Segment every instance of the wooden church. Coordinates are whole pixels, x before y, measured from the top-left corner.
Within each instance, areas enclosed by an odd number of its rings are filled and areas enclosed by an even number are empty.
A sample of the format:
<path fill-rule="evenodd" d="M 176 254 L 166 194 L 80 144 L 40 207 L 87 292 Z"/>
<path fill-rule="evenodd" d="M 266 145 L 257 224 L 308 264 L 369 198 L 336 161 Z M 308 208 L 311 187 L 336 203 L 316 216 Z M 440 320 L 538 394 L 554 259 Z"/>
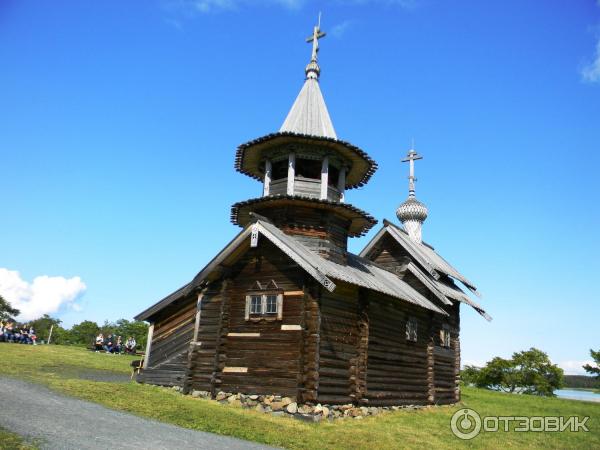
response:
<path fill-rule="evenodd" d="M 365 151 L 337 137 L 319 86 L 318 39 L 324 36 L 317 25 L 308 41 L 312 43 L 312 59 L 305 69 L 306 81 L 279 131 L 238 146 L 235 158 L 236 170 L 263 183 L 263 196 L 233 204 L 230 219 L 243 230 L 189 282 L 135 317 L 150 323 L 144 368 L 137 378 L 139 382 L 213 392 L 286 395 L 302 403 L 377 405 L 444 404 L 459 401 L 460 333 L 459 305 L 464 302 L 489 319 L 484 310 L 464 292 L 477 293 L 475 286 L 421 240 L 421 226 L 427 216 L 427 208 L 416 199 L 414 189 L 414 161 L 421 158 L 412 149 L 409 153 L 409 197 L 396 211 L 402 226 L 387 221 L 359 255 L 347 252 L 347 238 L 362 236 L 378 223 L 371 215 L 346 202 L 346 191 L 366 184 L 378 166 Z"/>

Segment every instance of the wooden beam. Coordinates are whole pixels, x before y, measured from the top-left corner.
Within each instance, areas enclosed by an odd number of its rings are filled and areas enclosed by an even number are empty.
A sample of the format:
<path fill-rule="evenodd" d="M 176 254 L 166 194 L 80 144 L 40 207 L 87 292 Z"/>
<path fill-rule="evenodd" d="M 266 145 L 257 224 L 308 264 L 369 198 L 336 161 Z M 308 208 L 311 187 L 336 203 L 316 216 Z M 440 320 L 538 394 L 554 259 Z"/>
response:
<path fill-rule="evenodd" d="M 241 333 L 230 332 L 226 335 L 229 337 L 259 337 L 262 335 L 259 333 L 253 333 L 251 332 Z"/>
<path fill-rule="evenodd" d="M 248 372 L 248 368 L 246 367 L 224 367 L 223 369 L 223 373 L 246 373 Z"/>
<path fill-rule="evenodd" d="M 302 330 L 302 326 L 300 325 L 288 324 L 284 324 L 282 325 L 281 326 L 281 330 L 284 331 L 300 331 Z"/>
<path fill-rule="evenodd" d="M 144 360 L 144 369 L 148 368 L 149 364 L 151 349 L 153 336 L 154 328 L 154 323 L 151 323 L 148 330 L 147 342 Z"/>
<path fill-rule="evenodd" d="M 264 187 L 263 185 L 263 196 L 268 196 L 270 193 L 270 188 L 272 176 L 272 164 L 271 162 L 268 158 L 265 162 Z"/>
<path fill-rule="evenodd" d="M 346 168 L 341 168 L 339 172 L 338 183 L 338 190 L 340 194 L 340 200 L 339 198 L 340 203 L 344 203 L 345 199 L 345 194 L 346 172 Z"/>
<path fill-rule="evenodd" d="M 321 176 L 321 180 L 320 199 L 326 200 L 328 196 L 328 177 L 329 161 L 328 156 L 325 156 L 322 161 Z"/>
<path fill-rule="evenodd" d="M 295 168 L 296 162 L 296 157 L 295 153 L 290 153 L 288 161 L 288 167 L 287 190 L 287 195 L 294 195 Z"/>

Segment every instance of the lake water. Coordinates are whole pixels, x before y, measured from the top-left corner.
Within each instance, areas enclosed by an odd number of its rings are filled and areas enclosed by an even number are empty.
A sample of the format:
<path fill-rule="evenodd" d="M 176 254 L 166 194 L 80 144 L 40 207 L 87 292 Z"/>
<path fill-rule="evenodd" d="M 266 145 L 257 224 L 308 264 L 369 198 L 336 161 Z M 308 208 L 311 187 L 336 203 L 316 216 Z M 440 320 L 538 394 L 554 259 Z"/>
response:
<path fill-rule="evenodd" d="M 564 389 L 560 389 L 553 392 L 560 398 L 579 400 L 588 401 L 600 402 L 600 394 L 589 391 L 582 390 Z"/>

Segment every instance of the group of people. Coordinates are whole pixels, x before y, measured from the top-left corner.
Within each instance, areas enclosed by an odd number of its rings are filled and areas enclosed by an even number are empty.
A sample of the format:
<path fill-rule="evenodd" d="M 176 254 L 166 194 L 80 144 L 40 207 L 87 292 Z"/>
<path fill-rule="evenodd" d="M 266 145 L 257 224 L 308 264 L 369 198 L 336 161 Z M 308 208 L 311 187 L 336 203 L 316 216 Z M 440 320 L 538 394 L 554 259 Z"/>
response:
<path fill-rule="evenodd" d="M 95 343 L 95 351 L 99 352 L 103 350 L 108 354 L 119 354 L 123 353 L 134 354 L 136 353 L 136 339 L 132 336 L 129 337 L 124 344 L 121 336 L 110 334 L 105 337 L 101 332 L 96 338 Z"/>
<path fill-rule="evenodd" d="M 5 323 L 0 320 L 0 342 L 28 344 L 36 345 L 37 336 L 33 327 L 27 324 L 23 324 L 19 325 L 14 322 L 8 321 Z"/>

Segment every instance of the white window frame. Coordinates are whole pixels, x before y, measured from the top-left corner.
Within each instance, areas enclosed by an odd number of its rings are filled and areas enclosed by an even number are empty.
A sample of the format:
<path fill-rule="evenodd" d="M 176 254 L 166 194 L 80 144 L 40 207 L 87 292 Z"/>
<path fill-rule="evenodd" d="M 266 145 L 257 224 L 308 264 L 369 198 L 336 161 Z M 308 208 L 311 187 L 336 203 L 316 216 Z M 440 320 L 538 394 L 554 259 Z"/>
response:
<path fill-rule="evenodd" d="M 283 293 L 279 292 L 268 292 L 264 293 L 249 293 L 246 297 L 245 320 L 271 318 L 275 318 L 278 320 L 282 320 L 283 306 Z M 252 299 L 255 297 L 261 297 L 261 313 L 252 313 Z M 267 298 L 272 296 L 276 297 L 276 302 L 275 304 L 276 308 L 275 312 L 267 312 Z"/>
<path fill-rule="evenodd" d="M 409 317 L 407 320 L 406 325 L 406 340 L 412 342 L 417 342 L 418 336 L 418 324 L 417 320 L 413 317 Z"/>
<path fill-rule="evenodd" d="M 450 326 L 447 324 L 443 324 L 443 325 L 440 331 L 440 342 L 442 347 L 449 348 L 451 347 L 451 333 Z"/>

